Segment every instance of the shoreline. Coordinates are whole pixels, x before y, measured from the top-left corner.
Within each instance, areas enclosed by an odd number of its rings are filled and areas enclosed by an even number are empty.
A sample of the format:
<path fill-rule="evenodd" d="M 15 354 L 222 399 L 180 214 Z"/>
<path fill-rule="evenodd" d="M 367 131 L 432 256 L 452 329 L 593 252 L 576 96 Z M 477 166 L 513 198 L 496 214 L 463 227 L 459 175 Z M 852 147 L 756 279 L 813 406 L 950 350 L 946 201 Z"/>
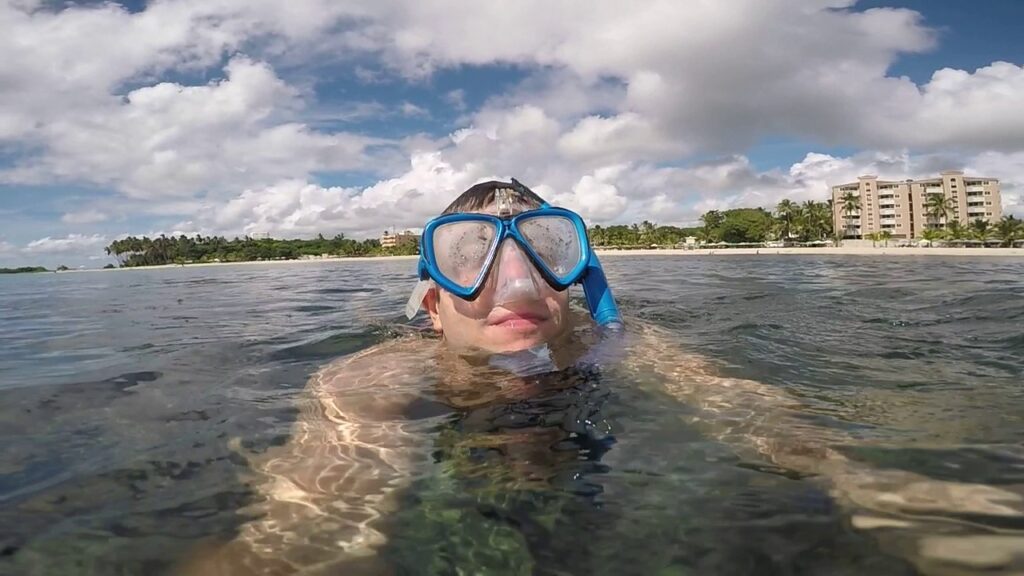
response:
<path fill-rule="evenodd" d="M 861 256 L 942 256 L 973 257 L 1024 257 L 1024 248 L 973 248 L 927 247 L 781 247 L 777 248 L 729 248 L 707 249 L 635 249 L 629 250 L 595 249 L 595 253 L 600 257 L 643 256 L 712 256 L 749 255 L 772 256 L 776 255 Z M 293 265 L 315 263 L 332 263 L 401 260 L 415 260 L 419 256 L 411 255 L 396 256 L 367 256 L 305 259 L 228 262 L 208 262 L 184 264 L 172 264 L 104 269 L 72 269 L 56 273 L 81 272 L 100 272 L 247 265 Z"/>
<path fill-rule="evenodd" d="M 419 257 L 415 255 L 396 255 L 394 256 L 360 256 L 280 260 L 259 260 L 228 262 L 202 262 L 183 264 L 170 264 L 112 268 L 106 269 L 101 268 L 91 269 L 70 269 L 59 273 L 74 272 L 102 272 L 183 268 L 210 267 L 244 265 L 288 265 L 332 262 L 330 263 L 393 260 L 413 260 Z"/>

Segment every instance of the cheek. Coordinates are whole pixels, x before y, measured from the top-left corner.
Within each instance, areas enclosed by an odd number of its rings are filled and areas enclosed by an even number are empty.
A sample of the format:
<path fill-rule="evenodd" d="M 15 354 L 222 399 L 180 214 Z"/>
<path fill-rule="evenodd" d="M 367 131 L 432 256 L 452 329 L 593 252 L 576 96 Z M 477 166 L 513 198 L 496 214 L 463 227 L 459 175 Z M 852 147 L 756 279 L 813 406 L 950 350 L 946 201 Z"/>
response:
<path fill-rule="evenodd" d="M 490 311 L 490 307 L 486 299 L 481 297 L 471 302 L 456 297 L 450 296 L 448 298 L 447 308 L 451 315 L 467 319 L 475 320 L 485 318 Z"/>
<path fill-rule="evenodd" d="M 443 331 L 453 336 L 457 333 L 466 334 L 474 325 L 478 324 L 486 317 L 489 310 L 480 311 L 480 301 L 468 302 L 456 297 L 446 294 L 439 302 L 438 311 Z"/>
<path fill-rule="evenodd" d="M 569 299 L 569 290 L 557 291 L 548 287 L 547 290 L 547 296 L 549 301 L 553 301 L 562 306 L 567 306 Z"/>
<path fill-rule="evenodd" d="M 568 315 L 569 305 L 569 297 L 568 290 L 560 292 L 552 291 L 545 297 L 549 309 L 553 315 L 564 316 Z"/>

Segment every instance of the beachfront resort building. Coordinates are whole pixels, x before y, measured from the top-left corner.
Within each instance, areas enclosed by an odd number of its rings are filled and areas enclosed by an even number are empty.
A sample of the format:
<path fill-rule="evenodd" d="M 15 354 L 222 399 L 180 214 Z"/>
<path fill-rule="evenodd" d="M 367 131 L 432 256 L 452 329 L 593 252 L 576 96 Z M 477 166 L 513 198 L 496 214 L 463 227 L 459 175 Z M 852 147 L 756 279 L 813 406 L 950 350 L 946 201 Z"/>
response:
<path fill-rule="evenodd" d="M 888 231 L 893 239 L 911 239 L 920 237 L 923 231 L 930 228 L 944 228 L 947 223 L 957 220 L 965 226 L 979 218 L 995 225 L 1002 217 L 999 179 L 966 175 L 961 171 L 943 171 L 938 178 L 896 181 L 879 180 L 877 176 L 860 176 L 857 182 L 831 186 L 834 230 L 843 230 L 846 238 L 864 239 L 875 233 Z"/>
<path fill-rule="evenodd" d="M 407 230 L 400 233 L 390 233 L 386 229 L 380 238 L 381 247 L 395 247 L 407 245 L 418 245 L 419 239 L 419 235 Z"/>

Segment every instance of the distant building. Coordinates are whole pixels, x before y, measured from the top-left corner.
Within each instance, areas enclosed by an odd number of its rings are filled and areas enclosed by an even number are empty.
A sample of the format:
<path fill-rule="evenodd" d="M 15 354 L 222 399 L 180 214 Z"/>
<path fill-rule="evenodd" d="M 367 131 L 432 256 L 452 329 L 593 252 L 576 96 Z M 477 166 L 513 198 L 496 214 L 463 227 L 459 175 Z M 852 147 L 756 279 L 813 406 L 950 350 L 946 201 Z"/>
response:
<path fill-rule="evenodd" d="M 844 237 L 863 239 L 872 233 L 889 231 L 893 239 L 909 239 L 920 237 L 923 231 L 930 228 L 943 228 L 949 221 L 957 220 L 965 226 L 978 219 L 986 220 L 993 225 L 1002 218 L 1001 194 L 998 179 L 964 175 L 963 171 L 945 171 L 937 178 L 921 180 L 890 181 L 880 180 L 875 176 L 860 176 L 857 182 L 831 186 L 835 230 L 844 232 Z M 928 198 L 939 194 L 949 201 L 951 210 L 948 218 L 936 218 L 928 214 Z M 859 209 L 850 211 L 845 200 L 848 194 L 858 199 Z"/>
<path fill-rule="evenodd" d="M 407 230 L 401 233 L 390 233 L 386 229 L 380 238 L 380 243 L 382 247 L 395 247 L 407 245 L 418 245 L 419 239 L 419 235 L 411 232 Z"/>

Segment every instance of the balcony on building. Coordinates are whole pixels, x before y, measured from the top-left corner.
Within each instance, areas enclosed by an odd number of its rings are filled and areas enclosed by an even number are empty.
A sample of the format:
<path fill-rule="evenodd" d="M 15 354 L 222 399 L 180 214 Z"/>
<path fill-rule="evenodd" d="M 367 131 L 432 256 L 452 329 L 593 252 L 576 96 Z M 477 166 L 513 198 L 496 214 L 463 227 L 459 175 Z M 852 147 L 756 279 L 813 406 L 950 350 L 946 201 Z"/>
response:
<path fill-rule="evenodd" d="M 407 245 L 418 245 L 419 239 L 419 235 L 407 230 L 399 233 L 390 233 L 389 231 L 385 231 L 380 238 L 381 247 L 389 248 Z"/>

